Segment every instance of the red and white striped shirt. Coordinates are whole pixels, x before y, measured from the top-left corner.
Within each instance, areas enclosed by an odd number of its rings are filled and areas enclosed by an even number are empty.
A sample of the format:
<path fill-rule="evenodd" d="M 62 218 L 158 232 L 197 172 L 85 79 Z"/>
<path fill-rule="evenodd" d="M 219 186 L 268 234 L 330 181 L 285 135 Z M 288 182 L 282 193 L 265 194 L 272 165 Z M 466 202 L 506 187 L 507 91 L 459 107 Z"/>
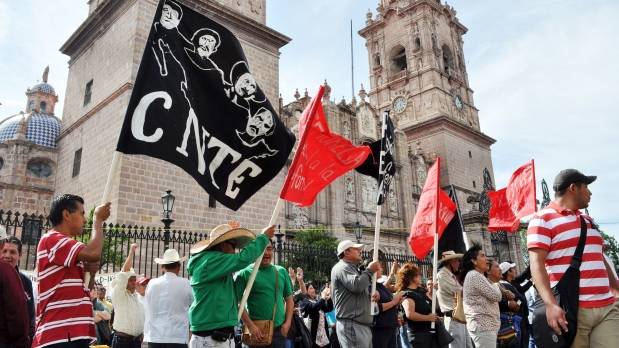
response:
<path fill-rule="evenodd" d="M 80 251 L 85 245 L 54 230 L 51 230 L 42 236 L 37 249 L 37 271 L 38 287 L 36 329 L 32 347 L 43 347 L 53 344 L 84 339 L 92 341 L 96 339 L 93 309 L 88 290 L 83 283 L 84 274 L 82 264 L 78 265 L 77 256 Z"/>
<path fill-rule="evenodd" d="M 581 214 L 587 223 L 587 236 L 580 268 L 579 306 L 585 308 L 598 308 L 613 304 L 615 300 L 610 288 L 602 250 L 603 242 L 602 236 L 592 225 L 593 220 L 588 216 L 577 211 L 571 211 L 558 206 L 555 202 L 551 202 L 548 207 L 536 213 L 529 223 L 527 234 L 527 249 L 538 248 L 548 251 L 546 259 L 546 269 L 549 276 L 551 288 L 555 286 L 568 268 L 577 246 L 581 231 L 580 218 Z"/>

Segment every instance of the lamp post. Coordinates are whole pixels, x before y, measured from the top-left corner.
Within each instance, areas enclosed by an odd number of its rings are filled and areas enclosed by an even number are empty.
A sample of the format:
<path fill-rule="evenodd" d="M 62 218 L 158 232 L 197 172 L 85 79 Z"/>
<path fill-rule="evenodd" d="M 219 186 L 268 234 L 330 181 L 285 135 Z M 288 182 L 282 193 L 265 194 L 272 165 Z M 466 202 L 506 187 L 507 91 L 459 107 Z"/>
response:
<path fill-rule="evenodd" d="M 358 221 L 354 224 L 353 229 L 353 231 L 355 235 L 357 242 L 358 243 L 360 243 L 360 241 L 363 235 L 363 229 L 359 222 Z"/>
<path fill-rule="evenodd" d="M 163 206 L 163 218 L 161 221 L 164 225 L 164 249 L 167 250 L 169 246 L 170 236 L 170 226 L 174 221 L 171 217 L 172 212 L 175 200 L 175 196 L 171 194 L 171 190 L 166 190 L 166 194 L 161 197 L 161 201 Z"/>

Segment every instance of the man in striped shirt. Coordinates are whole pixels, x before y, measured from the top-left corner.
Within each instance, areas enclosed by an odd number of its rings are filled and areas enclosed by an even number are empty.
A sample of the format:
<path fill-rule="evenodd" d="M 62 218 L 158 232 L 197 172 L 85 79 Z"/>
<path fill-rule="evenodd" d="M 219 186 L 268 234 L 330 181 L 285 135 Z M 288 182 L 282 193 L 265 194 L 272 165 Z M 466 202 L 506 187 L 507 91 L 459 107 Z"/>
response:
<path fill-rule="evenodd" d="M 83 284 L 85 271 L 93 272 L 97 270 L 102 251 L 104 238 L 101 224 L 110 216 L 110 202 L 96 208 L 94 216 L 92 238 L 87 245 L 72 238 L 83 233 L 83 228 L 86 222 L 83 199 L 78 196 L 66 194 L 57 197 L 52 201 L 49 218 L 53 228 L 42 236 L 37 249 L 37 271 L 38 287 L 36 329 L 32 347 L 88 347 L 96 338 L 92 303 L 90 302 L 89 291 Z"/>
<path fill-rule="evenodd" d="M 533 279 L 540 296 L 546 305 L 547 322 L 557 334 L 568 329 L 565 314 L 553 296 L 551 288 L 557 284 L 567 269 L 577 246 L 580 235 L 580 216 L 585 219 L 587 227 L 587 236 L 580 268 L 579 303 L 577 331 L 572 347 L 594 347 L 598 348 L 611 347 L 619 347 L 619 310 L 615 303 L 615 294 L 619 294 L 619 288 L 604 259 L 602 251 L 603 240 L 592 219 L 579 211 L 588 207 L 591 195 L 588 187 L 597 177 L 586 176 L 574 169 L 560 171 L 554 182 L 555 199 L 544 209 L 536 213 L 528 225 L 527 242 Z"/>

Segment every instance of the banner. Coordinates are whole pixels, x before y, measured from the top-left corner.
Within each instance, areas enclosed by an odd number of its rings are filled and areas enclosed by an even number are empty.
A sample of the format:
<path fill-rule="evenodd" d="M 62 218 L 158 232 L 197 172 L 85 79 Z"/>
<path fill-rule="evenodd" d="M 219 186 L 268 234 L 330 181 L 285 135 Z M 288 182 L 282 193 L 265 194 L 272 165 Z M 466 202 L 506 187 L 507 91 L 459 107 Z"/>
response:
<path fill-rule="evenodd" d="M 456 191 L 453 185 L 450 185 L 448 195 L 451 201 L 453 201 L 456 207 L 455 214 L 443 232 L 438 244 L 438 255 L 440 256 L 445 251 L 451 250 L 457 253 L 463 253 L 467 250 L 464 238 L 464 231 L 462 223 L 460 207 L 459 206 Z"/>
<path fill-rule="evenodd" d="M 535 176 L 534 169 L 534 162 L 532 159 L 531 161 L 517 169 L 512 175 L 507 185 L 505 194 L 508 203 L 515 217 L 519 219 L 535 213 L 537 207 L 536 196 Z"/>
<path fill-rule="evenodd" d="M 280 195 L 281 198 L 294 203 L 301 207 L 311 205 L 320 191 L 340 176 L 364 162 L 370 153 L 370 148 L 366 146 L 355 146 L 347 139 L 330 131 L 324 113 L 321 101 L 325 86 L 320 86 L 319 91 L 305 109 L 299 121 L 299 133 L 300 141 Z"/>
<path fill-rule="evenodd" d="M 236 210 L 248 199 L 277 175 L 286 162 L 295 142 L 294 136 L 284 125 L 252 75 L 239 41 L 229 30 L 199 13 L 174 1 L 162 0 L 157 8 L 133 89 L 116 150 L 128 154 L 140 154 L 161 159 L 176 165 L 192 176 L 204 190 L 228 208 Z"/>
<path fill-rule="evenodd" d="M 440 158 L 438 158 L 434 165 L 429 169 L 427 176 L 418 204 L 417 210 L 412 224 L 408 242 L 413 252 L 418 259 L 424 259 L 433 247 L 435 230 L 438 234 L 439 240 L 446 227 L 454 216 L 456 206 L 446 193 L 440 189 Z M 438 226 L 435 225 L 438 216 Z"/>
<path fill-rule="evenodd" d="M 507 199 L 506 192 L 506 188 L 495 191 L 489 191 L 487 192 L 490 203 L 488 230 L 492 232 L 505 231 L 514 232 L 519 228 L 520 221 L 514 214 Z"/>
<path fill-rule="evenodd" d="M 395 141 L 394 127 L 388 111 L 383 112 L 382 131 L 382 138 L 374 143 L 368 144 L 372 152 L 363 163 L 355 169 L 359 173 L 373 177 L 378 180 L 377 204 L 382 206 L 389 191 L 391 182 L 395 173 L 394 149 Z"/>

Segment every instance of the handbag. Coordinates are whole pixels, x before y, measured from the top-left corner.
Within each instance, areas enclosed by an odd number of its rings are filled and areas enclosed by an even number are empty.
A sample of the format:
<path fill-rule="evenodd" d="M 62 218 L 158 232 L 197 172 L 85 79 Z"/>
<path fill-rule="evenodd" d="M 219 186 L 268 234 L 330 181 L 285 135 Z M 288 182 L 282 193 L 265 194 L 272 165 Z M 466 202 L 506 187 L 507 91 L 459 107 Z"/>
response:
<path fill-rule="evenodd" d="M 463 306 L 463 300 L 462 291 L 457 291 L 456 294 L 456 303 L 452 312 L 452 319 L 460 323 L 465 324 L 466 324 L 466 319 Z"/>
<path fill-rule="evenodd" d="M 251 333 L 247 325 L 243 325 L 242 343 L 249 346 L 253 347 L 257 347 L 270 346 L 272 342 L 274 330 L 274 321 L 277 305 L 278 272 L 275 268 L 275 288 L 274 305 L 273 312 L 271 320 L 253 320 L 253 322 L 258 328 L 261 333 L 263 333 L 263 339 L 259 340 L 254 336 Z"/>
<path fill-rule="evenodd" d="M 451 335 L 446 329 L 442 321 L 441 322 L 440 320 L 435 322 L 435 326 L 434 339 L 435 347 L 447 347 L 451 343 L 455 340 L 454 339 Z"/>
<path fill-rule="evenodd" d="M 571 261 L 570 265 L 560 280 L 552 290 L 557 303 L 565 312 L 567 321 L 568 331 L 558 335 L 552 329 L 548 324 L 546 314 L 546 305 L 538 294 L 536 299 L 532 307 L 533 312 L 532 325 L 532 334 L 538 347 L 544 348 L 548 347 L 559 348 L 567 347 L 571 346 L 576 334 L 577 328 L 577 320 L 579 300 L 579 286 L 573 286 L 580 283 L 580 268 L 587 232 L 587 227 L 584 218 L 580 215 L 581 231 L 577 247 Z"/>

